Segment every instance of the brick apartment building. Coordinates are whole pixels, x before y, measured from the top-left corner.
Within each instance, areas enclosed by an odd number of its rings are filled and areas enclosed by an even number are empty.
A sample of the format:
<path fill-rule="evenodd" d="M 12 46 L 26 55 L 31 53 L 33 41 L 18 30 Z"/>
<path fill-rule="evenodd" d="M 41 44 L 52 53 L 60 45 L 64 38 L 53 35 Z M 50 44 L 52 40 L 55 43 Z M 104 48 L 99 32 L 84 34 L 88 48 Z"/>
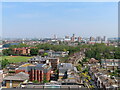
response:
<path fill-rule="evenodd" d="M 19 55 L 26 55 L 30 54 L 30 49 L 35 47 L 23 47 L 21 48 L 15 48 L 13 49 L 13 53 Z"/>
<path fill-rule="evenodd" d="M 46 64 L 38 64 L 36 65 L 31 65 L 24 67 L 25 66 L 21 66 L 15 70 L 16 73 L 23 72 L 27 73 L 28 75 L 29 73 L 29 80 L 32 81 L 37 80 L 39 82 L 43 82 L 41 81 L 45 80 L 49 81 L 50 80 L 51 72 L 51 66 Z"/>

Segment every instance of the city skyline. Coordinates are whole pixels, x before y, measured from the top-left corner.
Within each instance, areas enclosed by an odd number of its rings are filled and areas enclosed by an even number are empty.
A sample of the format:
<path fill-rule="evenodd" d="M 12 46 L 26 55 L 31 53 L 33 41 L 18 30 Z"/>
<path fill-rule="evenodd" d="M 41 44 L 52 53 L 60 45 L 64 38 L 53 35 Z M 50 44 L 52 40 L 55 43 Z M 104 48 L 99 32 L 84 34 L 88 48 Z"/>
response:
<path fill-rule="evenodd" d="M 3 37 L 16 38 L 35 38 L 33 37 L 39 38 L 52 37 L 54 34 L 58 36 L 59 37 L 65 37 L 63 36 L 67 35 L 71 36 L 73 33 L 77 36 L 86 37 L 94 36 L 93 37 L 99 36 L 116 37 L 118 36 L 118 27 L 117 16 L 118 10 L 117 12 L 118 5 L 117 7 L 117 2 L 98 2 L 100 3 L 95 2 L 91 2 L 67 3 L 40 3 L 42 2 L 36 3 L 29 3 L 31 2 L 24 3 L 26 2 L 17 3 L 13 2 L 9 3 L 4 2 L 2 6 L 3 6 L 3 14 L 2 12 L 3 18 Z"/>

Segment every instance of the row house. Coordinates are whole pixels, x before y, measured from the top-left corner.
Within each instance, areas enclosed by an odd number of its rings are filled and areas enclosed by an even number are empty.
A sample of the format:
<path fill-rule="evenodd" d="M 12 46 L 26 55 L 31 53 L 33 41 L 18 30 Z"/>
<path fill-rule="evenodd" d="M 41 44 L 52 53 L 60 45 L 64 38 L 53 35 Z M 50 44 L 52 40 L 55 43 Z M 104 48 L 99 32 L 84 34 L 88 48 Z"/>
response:
<path fill-rule="evenodd" d="M 101 65 L 102 67 L 107 69 L 108 70 L 113 70 L 119 67 L 120 63 L 120 59 L 101 59 Z"/>
<path fill-rule="evenodd" d="M 64 57 L 68 55 L 69 53 L 69 51 L 66 52 L 62 51 L 56 51 L 58 52 L 52 51 L 53 52 L 49 51 L 48 54 L 48 56 L 53 57 Z"/>
<path fill-rule="evenodd" d="M 68 78 L 68 76 L 72 74 L 73 75 L 78 72 L 77 71 L 76 67 L 75 67 L 70 63 L 62 63 L 58 65 L 59 79 L 64 79 Z"/>
<path fill-rule="evenodd" d="M 38 51 L 40 55 L 45 54 L 43 53 L 48 53 L 48 56 L 51 57 L 64 57 L 68 55 L 69 53 L 69 51 L 60 51 L 48 50 L 41 49 Z"/>
<path fill-rule="evenodd" d="M 90 67 L 89 74 L 91 75 L 92 79 L 93 81 L 94 79 L 94 83 L 95 82 L 97 87 L 100 88 L 104 89 L 105 90 L 109 90 L 107 89 L 114 88 L 114 89 L 118 88 L 118 81 L 117 81 L 113 78 L 112 80 L 111 78 L 107 71 L 105 70 L 101 70 L 95 67 Z"/>
<path fill-rule="evenodd" d="M 63 84 L 77 85 L 78 83 L 79 81 L 80 83 L 80 78 L 78 74 L 76 73 L 78 72 L 76 67 L 75 67 L 70 63 L 62 63 L 58 65 L 58 79 L 59 77 L 58 81 L 63 82 Z"/>

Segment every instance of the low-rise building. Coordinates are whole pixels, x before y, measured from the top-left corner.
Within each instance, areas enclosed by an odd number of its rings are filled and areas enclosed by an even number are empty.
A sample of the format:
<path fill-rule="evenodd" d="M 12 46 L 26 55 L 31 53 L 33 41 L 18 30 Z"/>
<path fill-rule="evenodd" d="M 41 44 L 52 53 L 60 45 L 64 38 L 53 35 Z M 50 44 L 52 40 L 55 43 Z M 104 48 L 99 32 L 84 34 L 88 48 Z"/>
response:
<path fill-rule="evenodd" d="M 56 51 L 58 52 L 53 51 L 49 51 L 48 54 L 48 56 L 53 57 L 64 57 L 68 55 L 69 53 L 69 51 L 63 52 L 65 51 Z"/>
<path fill-rule="evenodd" d="M 77 70 L 76 67 L 75 67 L 70 63 L 62 63 L 58 65 L 58 69 L 59 77 L 58 76 L 59 80 L 62 79 L 69 79 L 70 80 L 71 78 L 71 81 L 76 78 L 74 76 L 77 71 L 75 70 Z"/>
<path fill-rule="evenodd" d="M 92 58 L 89 60 L 89 64 L 95 64 L 99 62 L 99 61 L 94 58 Z"/>
<path fill-rule="evenodd" d="M 24 47 L 22 48 L 15 48 L 13 49 L 13 53 L 19 55 L 26 55 L 30 53 L 30 48 Z"/>
<path fill-rule="evenodd" d="M 6 66 L 7 73 L 8 72 L 15 72 L 15 69 L 24 64 L 24 62 L 19 62 L 21 63 L 12 63 Z"/>
<path fill-rule="evenodd" d="M 51 57 L 45 57 L 37 56 L 35 57 L 34 57 L 28 60 L 30 61 L 27 62 L 32 63 L 38 63 L 40 64 L 43 63 L 41 64 L 50 63 L 52 67 L 52 70 L 56 70 L 59 63 L 59 58 Z"/>
<path fill-rule="evenodd" d="M 120 83 L 116 78 L 115 76 L 114 78 L 110 76 L 108 71 L 107 70 L 102 68 L 103 69 L 99 68 L 95 67 L 96 66 L 92 67 L 92 65 L 89 70 L 89 74 L 90 74 L 92 79 L 95 83 L 98 88 L 101 88 L 106 90 L 112 88 L 112 89 L 116 89 L 119 88 L 119 83 Z"/>
<path fill-rule="evenodd" d="M 32 48 L 36 48 L 34 47 L 23 47 L 21 48 L 14 48 L 12 49 L 14 54 L 19 55 L 29 55 L 30 53 L 30 49 Z"/>
<path fill-rule="evenodd" d="M 6 88 L 14 88 L 19 87 L 20 84 L 27 80 L 29 80 L 29 74 L 23 73 L 25 72 L 21 72 L 13 76 L 7 76 L 3 79 L 5 84 Z"/>
<path fill-rule="evenodd" d="M 101 59 L 101 63 L 102 67 L 108 69 L 109 70 L 113 70 L 119 67 L 120 63 L 120 59 Z"/>

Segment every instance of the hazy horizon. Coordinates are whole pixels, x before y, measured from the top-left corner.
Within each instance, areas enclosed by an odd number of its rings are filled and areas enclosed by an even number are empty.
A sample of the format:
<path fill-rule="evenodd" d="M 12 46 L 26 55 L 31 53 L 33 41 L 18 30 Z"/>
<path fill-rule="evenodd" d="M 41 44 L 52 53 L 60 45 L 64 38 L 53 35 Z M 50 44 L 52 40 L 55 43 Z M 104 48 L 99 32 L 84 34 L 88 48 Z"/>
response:
<path fill-rule="evenodd" d="M 113 37 L 117 37 L 118 35 L 118 3 L 116 2 L 89 2 L 65 3 L 66 2 L 60 3 L 61 2 L 57 3 L 52 2 L 50 3 L 44 2 L 46 3 L 40 2 L 19 2 L 21 3 L 15 2 L 3 2 L 2 7 L 3 30 L 3 32 L 2 36 L 8 38 L 42 38 L 53 37 L 53 35 L 57 35 L 57 37 L 63 37 L 66 35 L 72 36 L 72 34 L 75 34 L 76 36 L 87 37 L 93 36 L 94 37 L 99 36 L 104 37 L 102 36 Z"/>

